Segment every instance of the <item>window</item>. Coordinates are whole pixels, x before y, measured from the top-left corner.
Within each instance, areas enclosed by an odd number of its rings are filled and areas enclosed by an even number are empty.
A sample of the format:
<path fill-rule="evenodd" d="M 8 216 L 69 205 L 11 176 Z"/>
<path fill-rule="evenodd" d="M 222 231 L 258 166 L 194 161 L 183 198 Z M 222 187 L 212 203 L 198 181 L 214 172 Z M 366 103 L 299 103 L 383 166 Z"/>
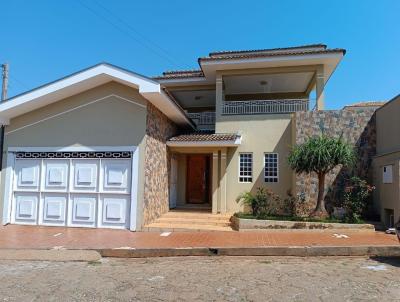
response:
<path fill-rule="evenodd" d="M 383 167 L 383 183 L 392 183 L 393 181 L 393 165 L 388 165 Z"/>
<path fill-rule="evenodd" d="M 265 153 L 264 156 L 264 181 L 267 182 L 278 182 L 278 154 L 276 153 Z"/>
<path fill-rule="evenodd" d="M 248 183 L 252 182 L 252 153 L 240 153 L 239 156 L 239 182 Z"/>

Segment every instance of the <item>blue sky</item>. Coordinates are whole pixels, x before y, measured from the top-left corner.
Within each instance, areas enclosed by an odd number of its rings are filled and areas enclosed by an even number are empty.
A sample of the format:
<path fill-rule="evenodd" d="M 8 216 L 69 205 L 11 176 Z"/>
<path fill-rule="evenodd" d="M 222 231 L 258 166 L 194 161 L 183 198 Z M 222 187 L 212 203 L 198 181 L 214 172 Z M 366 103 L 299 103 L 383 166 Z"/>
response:
<path fill-rule="evenodd" d="M 288 0 L 270 1 L 187 1 L 142 1 L 62 0 L 56 1 L 44 0 L 28 1 L 16 0 L 10 1 L 0 0 L 0 8 L 2 12 L 2 25 L 0 29 L 0 62 L 8 62 L 10 66 L 10 80 L 9 97 L 102 61 L 108 62 L 148 76 L 158 75 L 165 70 L 198 68 L 197 57 L 207 55 L 210 51 L 283 47 L 316 43 L 324 43 L 333 48 L 337 47 L 347 49 L 347 54 L 328 84 L 326 91 L 326 104 L 329 109 L 339 108 L 346 104 L 367 100 L 387 100 L 400 93 L 400 26 L 399 22 L 400 0 L 366 1 L 349 0 L 345 1 L 292 1 Z"/>

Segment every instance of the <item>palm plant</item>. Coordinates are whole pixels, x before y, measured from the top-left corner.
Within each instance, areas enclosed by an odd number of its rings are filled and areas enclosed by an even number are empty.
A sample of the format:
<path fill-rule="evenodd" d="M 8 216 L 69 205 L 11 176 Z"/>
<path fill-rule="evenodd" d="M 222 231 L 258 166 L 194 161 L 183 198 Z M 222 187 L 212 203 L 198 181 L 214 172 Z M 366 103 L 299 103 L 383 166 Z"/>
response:
<path fill-rule="evenodd" d="M 288 161 L 291 168 L 297 173 L 310 173 L 315 172 L 318 177 L 318 194 L 316 206 L 312 216 L 326 216 L 326 211 L 324 201 L 325 178 L 327 173 L 328 173 L 337 166 L 341 165 L 346 168 L 354 163 L 356 157 L 354 149 L 351 145 L 343 141 L 341 137 L 337 138 L 329 137 L 325 135 L 321 135 L 321 136 L 309 138 L 306 142 L 295 146 L 289 155 Z"/>

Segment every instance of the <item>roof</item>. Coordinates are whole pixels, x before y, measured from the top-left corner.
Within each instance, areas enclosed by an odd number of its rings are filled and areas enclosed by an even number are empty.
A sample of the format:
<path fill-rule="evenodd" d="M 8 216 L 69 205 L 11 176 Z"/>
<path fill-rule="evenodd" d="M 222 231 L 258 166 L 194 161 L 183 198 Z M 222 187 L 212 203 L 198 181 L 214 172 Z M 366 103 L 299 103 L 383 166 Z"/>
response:
<path fill-rule="evenodd" d="M 115 81 L 134 88 L 138 90 L 140 94 L 155 106 L 173 121 L 178 124 L 194 126 L 192 122 L 187 116 L 181 107 L 165 93 L 159 83 L 149 78 L 119 67 L 106 63 L 101 63 L 62 78 L 16 96 L 0 103 L 0 124 L 8 124 L 10 119 L 50 104 L 60 100 L 106 83 L 111 81 Z"/>
<path fill-rule="evenodd" d="M 163 74 L 164 75 L 160 76 L 153 77 L 153 79 L 177 79 L 181 78 L 200 77 L 204 77 L 204 75 L 203 71 L 199 69 L 194 69 L 196 70 L 185 70 L 169 71 L 163 72 Z"/>
<path fill-rule="evenodd" d="M 293 51 L 295 50 L 286 51 L 288 50 L 282 51 L 253 51 L 245 53 L 235 53 L 228 55 L 215 55 L 206 57 L 198 58 L 199 62 L 205 61 L 226 60 L 238 59 L 255 58 L 265 57 L 280 56 L 292 56 L 312 54 L 340 53 L 345 54 L 345 49 L 336 48 L 334 49 L 321 49 L 299 50 Z"/>
<path fill-rule="evenodd" d="M 329 54 L 334 53 L 345 54 L 347 50 L 339 48 L 328 49 L 326 44 L 309 44 L 311 45 L 306 45 L 290 47 L 250 50 L 242 50 L 220 51 L 210 52 L 208 56 L 198 58 L 198 62 L 201 68 L 202 66 L 202 62 L 219 61 L 240 59 L 263 58 L 285 56 L 298 56 L 322 54 Z M 165 71 L 162 75 L 153 77 L 156 80 L 160 80 L 179 79 L 205 77 L 203 69 L 195 69 L 191 70 L 187 70 Z"/>
<path fill-rule="evenodd" d="M 294 50 L 299 50 L 311 48 L 321 48 L 326 49 L 328 45 L 322 44 L 311 44 L 307 45 L 304 45 L 291 47 L 277 48 L 264 49 L 248 50 L 239 50 L 221 51 L 217 51 L 209 53 L 209 56 L 218 56 L 224 54 L 237 54 L 242 53 L 263 52 L 277 51 Z"/>
<path fill-rule="evenodd" d="M 167 141 L 167 145 L 172 146 L 220 146 L 218 145 L 225 146 L 235 146 L 240 145 L 241 141 L 241 135 L 234 133 L 214 133 L 194 132 L 196 133 L 182 134 L 171 138 Z"/>
<path fill-rule="evenodd" d="M 380 107 L 387 103 L 387 101 L 363 101 L 365 102 L 361 102 L 347 105 L 342 108 L 361 107 L 359 108 L 368 107 Z"/>

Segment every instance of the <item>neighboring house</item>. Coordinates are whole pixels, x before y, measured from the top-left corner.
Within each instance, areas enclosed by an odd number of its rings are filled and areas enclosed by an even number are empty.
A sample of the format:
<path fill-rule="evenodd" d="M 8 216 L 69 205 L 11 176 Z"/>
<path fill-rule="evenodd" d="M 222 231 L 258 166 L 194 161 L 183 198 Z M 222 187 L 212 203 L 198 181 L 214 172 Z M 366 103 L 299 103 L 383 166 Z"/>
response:
<path fill-rule="evenodd" d="M 394 227 L 394 225 L 400 218 L 400 174 L 399 176 L 400 167 L 400 94 L 376 111 L 377 144 L 376 149 L 376 155 L 373 160 L 374 174 L 374 184 L 376 188 L 374 199 L 382 221 L 388 227 Z"/>
<path fill-rule="evenodd" d="M 1 177 L 1 212 L 4 223 L 123 228 L 139 230 L 172 208 L 182 206 L 203 207 L 214 213 L 231 213 L 242 209 L 234 200 L 244 190 L 255 191 L 258 186 L 265 186 L 282 196 L 296 191 L 297 181 L 286 160 L 291 147 L 296 141 L 297 125 L 303 116 L 296 117 L 297 113 L 324 108 L 324 87 L 346 52 L 342 49 L 328 49 L 325 44 L 261 50 L 216 52 L 199 59 L 200 70 L 166 72 L 161 76 L 151 79 L 108 64 L 100 64 L 12 98 L 0 104 L 0 121 L 4 126 L 3 167 Z M 315 89 L 316 104 L 310 104 L 310 94 Z"/>
<path fill-rule="evenodd" d="M 369 101 L 365 102 L 361 102 L 344 106 L 343 109 L 351 110 L 366 109 L 377 109 L 384 105 L 387 102 L 385 101 Z"/>

